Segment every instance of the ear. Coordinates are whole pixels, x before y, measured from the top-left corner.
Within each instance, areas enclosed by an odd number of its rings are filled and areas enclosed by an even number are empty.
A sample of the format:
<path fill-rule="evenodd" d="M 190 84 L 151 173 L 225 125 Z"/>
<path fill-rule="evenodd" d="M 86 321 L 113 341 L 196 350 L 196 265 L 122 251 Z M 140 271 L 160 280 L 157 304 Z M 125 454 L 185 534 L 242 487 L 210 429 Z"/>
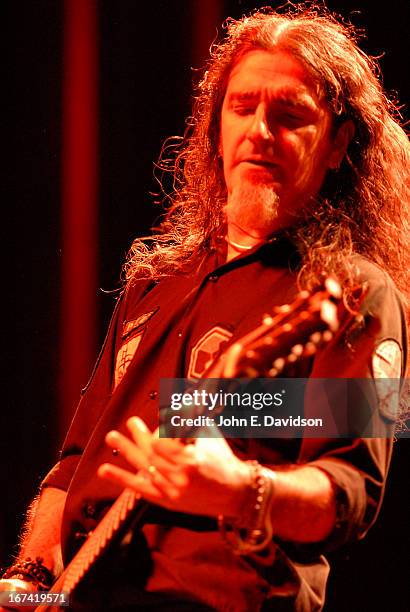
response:
<path fill-rule="evenodd" d="M 348 147 L 355 133 L 355 127 L 353 121 L 347 120 L 339 126 L 333 141 L 332 153 L 329 155 L 328 164 L 329 168 L 334 169 L 338 169 L 346 153 Z"/>

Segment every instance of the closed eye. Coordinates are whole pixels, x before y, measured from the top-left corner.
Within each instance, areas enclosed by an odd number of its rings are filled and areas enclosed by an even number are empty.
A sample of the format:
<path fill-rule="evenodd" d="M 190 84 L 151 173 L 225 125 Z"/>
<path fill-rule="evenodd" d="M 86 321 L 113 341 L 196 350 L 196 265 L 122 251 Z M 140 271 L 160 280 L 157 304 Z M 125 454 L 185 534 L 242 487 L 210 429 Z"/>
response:
<path fill-rule="evenodd" d="M 256 110 L 256 107 L 252 105 L 240 105 L 236 104 L 231 107 L 232 112 L 240 116 L 244 116 L 252 114 L 254 114 Z"/>
<path fill-rule="evenodd" d="M 278 122 L 286 127 L 295 128 L 300 127 L 309 123 L 310 123 L 310 118 L 304 114 L 300 113 L 289 112 L 285 112 L 280 114 L 277 118 Z"/>

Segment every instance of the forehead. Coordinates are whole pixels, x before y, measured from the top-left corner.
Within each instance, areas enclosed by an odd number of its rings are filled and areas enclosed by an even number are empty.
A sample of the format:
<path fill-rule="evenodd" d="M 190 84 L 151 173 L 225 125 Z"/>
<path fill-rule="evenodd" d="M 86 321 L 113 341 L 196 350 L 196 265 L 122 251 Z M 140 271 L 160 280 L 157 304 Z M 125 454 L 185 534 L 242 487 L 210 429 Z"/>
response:
<path fill-rule="evenodd" d="M 319 103 L 319 93 L 318 88 L 302 63 L 289 53 L 282 51 L 273 52 L 262 50 L 253 50 L 244 54 L 234 65 L 229 76 L 226 92 L 226 96 L 239 94 L 258 95 L 263 91 L 270 97 L 287 91 L 289 95 L 299 99 Z"/>

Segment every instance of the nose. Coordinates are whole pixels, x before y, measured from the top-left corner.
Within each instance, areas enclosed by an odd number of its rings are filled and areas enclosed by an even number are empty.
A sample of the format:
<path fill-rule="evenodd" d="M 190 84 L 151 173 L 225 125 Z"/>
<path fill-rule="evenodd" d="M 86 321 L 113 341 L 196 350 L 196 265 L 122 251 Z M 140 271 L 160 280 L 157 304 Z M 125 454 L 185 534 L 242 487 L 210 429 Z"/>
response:
<path fill-rule="evenodd" d="M 267 118 L 265 105 L 262 103 L 258 105 L 258 106 L 253 117 L 252 122 L 249 128 L 247 136 L 250 140 L 256 144 L 270 144 L 274 141 L 274 137 L 269 127 L 269 123 Z"/>

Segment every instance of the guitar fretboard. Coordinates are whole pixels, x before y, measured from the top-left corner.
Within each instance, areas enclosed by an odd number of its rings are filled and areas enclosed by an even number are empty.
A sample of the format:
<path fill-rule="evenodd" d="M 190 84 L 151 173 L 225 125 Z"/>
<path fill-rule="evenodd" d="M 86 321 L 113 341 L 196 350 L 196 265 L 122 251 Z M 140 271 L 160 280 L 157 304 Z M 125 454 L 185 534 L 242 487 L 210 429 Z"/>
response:
<path fill-rule="evenodd" d="M 125 489 L 123 491 L 96 527 L 92 533 L 92 537 L 89 537 L 69 564 L 67 568 L 58 579 L 53 586 L 53 592 L 61 592 L 69 596 L 93 564 L 100 556 L 111 542 L 114 536 L 127 521 L 140 500 L 140 496 L 130 489 Z M 51 606 L 45 605 L 37 608 L 35 612 L 44 612 L 53 608 Z"/>

